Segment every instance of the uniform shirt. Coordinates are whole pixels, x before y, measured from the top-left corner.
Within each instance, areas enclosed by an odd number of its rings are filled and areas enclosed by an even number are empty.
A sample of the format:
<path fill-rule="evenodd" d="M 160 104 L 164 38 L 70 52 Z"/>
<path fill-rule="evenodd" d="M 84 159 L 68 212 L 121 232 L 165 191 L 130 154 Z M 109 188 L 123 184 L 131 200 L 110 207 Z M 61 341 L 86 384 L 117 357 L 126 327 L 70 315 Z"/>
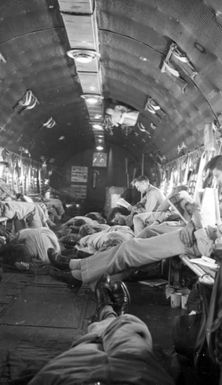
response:
<path fill-rule="evenodd" d="M 150 184 L 147 189 L 144 196 L 141 201 L 144 205 L 145 211 L 148 212 L 156 211 L 157 210 L 159 205 L 163 203 L 166 198 L 162 192 L 157 188 L 154 186 Z"/>
<path fill-rule="evenodd" d="M 17 239 L 19 243 L 24 243 L 28 251 L 30 256 L 35 258 L 39 258 L 42 262 L 49 263 L 48 254 L 48 249 L 53 248 L 57 254 L 61 252 L 59 243 L 57 238 L 54 232 L 48 228 L 44 227 L 38 228 L 28 228 L 20 230 L 17 235 Z"/>

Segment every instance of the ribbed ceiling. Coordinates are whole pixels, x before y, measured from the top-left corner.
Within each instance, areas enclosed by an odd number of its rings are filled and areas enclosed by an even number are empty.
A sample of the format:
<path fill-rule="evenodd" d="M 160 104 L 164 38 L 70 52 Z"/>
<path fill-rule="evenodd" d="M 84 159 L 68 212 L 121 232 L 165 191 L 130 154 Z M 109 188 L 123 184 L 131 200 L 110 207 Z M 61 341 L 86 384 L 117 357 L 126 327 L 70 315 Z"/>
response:
<path fill-rule="evenodd" d="M 132 106 L 140 111 L 140 118 L 151 136 L 151 140 L 161 152 L 169 158 L 177 156 L 177 147 L 184 141 L 188 148 L 194 148 L 203 144 L 203 133 L 204 123 L 216 119 L 216 114 L 221 112 L 222 106 L 221 88 L 222 84 L 222 27 L 219 20 L 222 8 L 220 1 L 210 1 L 204 2 L 200 0 L 191 1 L 177 0 L 166 1 L 162 0 L 124 0 L 112 0 L 106 1 L 98 0 L 98 20 L 104 78 L 104 91 L 106 97 L 117 100 Z M 181 73 L 179 79 L 161 71 L 161 67 L 172 42 L 176 43 L 180 50 L 184 52 L 196 70 L 197 74 L 192 80 L 192 71 L 174 60 L 173 66 Z M 151 96 L 167 114 L 159 116 L 144 111 L 147 96 Z M 149 125 L 152 121 L 157 128 L 154 132 Z"/>
<path fill-rule="evenodd" d="M 139 121 L 147 132 L 143 132 L 136 126 L 127 137 L 119 128 L 114 129 L 114 135 L 106 134 L 106 143 L 116 143 L 127 148 L 134 153 L 144 151 L 154 156 L 158 153 L 171 159 L 177 156 L 177 146 L 184 142 L 190 150 L 203 144 L 204 123 L 215 120 L 222 110 L 222 0 L 168 0 L 96 0 L 90 9 L 88 0 L 73 2 L 72 17 L 82 12 L 86 16 L 94 10 L 97 19 L 104 102 L 105 107 L 111 103 L 124 104 L 140 111 Z M 83 92 L 81 84 L 92 87 L 95 75 L 78 75 L 74 61 L 65 54 L 71 47 L 63 20 L 65 9 L 61 14 L 58 2 L 53 0 L 1 0 L 0 5 L 0 67 L 0 123 L 1 146 L 17 152 L 20 146 L 26 147 L 37 161 L 42 155 L 55 158 L 61 163 L 77 152 L 94 146 L 94 139 L 85 102 L 80 96 Z M 197 73 L 194 77 L 192 70 L 175 59 L 171 59 L 171 64 L 180 74 L 179 79 L 160 70 L 173 41 L 186 56 Z M 39 102 L 35 108 L 18 113 L 15 107 L 27 90 L 31 90 Z M 80 46 L 84 44 L 88 47 L 92 38 L 83 27 L 77 32 L 73 44 Z M 152 97 L 160 106 L 163 112 L 154 115 L 144 109 L 148 97 Z M 42 125 L 52 116 L 56 123 L 55 127 L 47 128 Z M 67 3 L 67 12 L 70 13 L 70 1 L 61 1 L 64 8 Z"/>

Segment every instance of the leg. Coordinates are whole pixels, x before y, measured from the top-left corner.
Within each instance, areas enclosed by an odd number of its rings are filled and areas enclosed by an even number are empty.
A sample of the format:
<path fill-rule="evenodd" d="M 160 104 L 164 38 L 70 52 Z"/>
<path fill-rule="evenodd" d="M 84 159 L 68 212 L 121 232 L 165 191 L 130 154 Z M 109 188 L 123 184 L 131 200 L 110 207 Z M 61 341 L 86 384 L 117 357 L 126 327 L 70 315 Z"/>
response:
<path fill-rule="evenodd" d="M 102 309 L 102 310 L 100 314 L 100 321 L 91 323 L 88 327 L 88 333 L 95 333 L 99 336 L 101 336 L 109 325 L 117 316 L 112 307 L 113 306 L 107 305 Z"/>
<path fill-rule="evenodd" d="M 152 213 L 148 213 L 144 212 L 146 213 L 142 213 L 134 215 L 133 220 L 134 230 L 135 236 L 139 236 L 137 235 L 144 229 L 145 225 L 145 221 L 147 218 L 147 217 L 149 218 Z"/>
<path fill-rule="evenodd" d="M 148 238 L 152 236 L 158 235 L 166 233 L 173 232 L 176 230 L 181 228 L 183 226 L 180 224 L 176 225 L 171 222 L 169 222 L 165 221 L 165 222 L 158 224 L 153 224 L 148 226 L 144 228 L 144 230 L 140 232 L 137 236 L 137 238 Z"/>
<path fill-rule="evenodd" d="M 99 279 L 104 273 L 113 274 L 123 271 L 131 267 L 138 267 L 180 254 L 186 253 L 187 249 L 180 239 L 180 229 L 173 232 L 146 239 L 134 238 L 119 245 L 103 252 L 99 252 L 88 258 L 81 260 L 81 274 L 83 282 L 88 283 L 93 283 Z"/>
<path fill-rule="evenodd" d="M 148 328 L 142 321 L 133 315 L 125 314 L 115 319 L 106 329 L 102 337 L 104 350 L 107 354 L 111 363 L 118 362 L 118 371 L 113 371 L 112 378 L 113 384 L 121 378 L 122 378 L 124 384 L 124 379 L 130 379 L 130 383 L 139 384 L 152 384 L 173 385 L 174 381 L 163 367 L 158 358 L 154 355 L 152 347 L 152 338 Z"/>
<path fill-rule="evenodd" d="M 115 320 L 105 331 L 103 337 L 103 341 L 104 349 L 109 355 L 114 356 L 119 352 L 119 350 L 143 356 L 145 352 L 152 351 L 152 338 L 148 328 L 142 320 L 133 315 L 125 314 Z"/>

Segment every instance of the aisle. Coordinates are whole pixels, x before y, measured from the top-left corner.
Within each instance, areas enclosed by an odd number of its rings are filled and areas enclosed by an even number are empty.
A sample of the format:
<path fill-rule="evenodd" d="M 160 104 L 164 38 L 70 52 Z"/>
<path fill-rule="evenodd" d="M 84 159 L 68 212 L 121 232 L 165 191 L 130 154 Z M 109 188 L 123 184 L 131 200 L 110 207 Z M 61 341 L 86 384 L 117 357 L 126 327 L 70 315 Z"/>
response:
<path fill-rule="evenodd" d="M 96 305 L 94 295 L 87 287 L 83 287 L 77 292 L 47 275 L 39 275 L 15 273 L 4 273 L 0 288 L 0 337 L 1 341 L 0 350 L 0 384 L 7 384 L 11 380 L 28 376 L 40 369 L 46 361 L 69 348 L 74 339 L 85 333 L 89 321 L 95 310 Z M 171 309 L 165 298 L 163 288 L 151 288 L 135 282 L 128 284 L 132 299 L 132 303 L 129 308 L 129 312 L 139 316 L 149 327 L 154 340 L 154 346 L 161 346 L 165 349 L 172 347 L 171 331 L 174 317 L 181 310 Z"/>
<path fill-rule="evenodd" d="M 73 340 L 85 332 L 89 318 L 93 314 L 95 307 L 95 301 L 93 293 L 87 289 L 83 287 L 78 294 L 73 290 L 69 289 L 65 284 L 56 281 L 47 275 L 35 275 L 16 273 L 4 273 L 2 282 L 0 284 L 0 338 L 1 342 L 0 349 L 0 372 L 1 384 L 7 383 L 8 379 L 15 379 L 30 372 L 39 368 L 50 358 L 69 348 Z"/>

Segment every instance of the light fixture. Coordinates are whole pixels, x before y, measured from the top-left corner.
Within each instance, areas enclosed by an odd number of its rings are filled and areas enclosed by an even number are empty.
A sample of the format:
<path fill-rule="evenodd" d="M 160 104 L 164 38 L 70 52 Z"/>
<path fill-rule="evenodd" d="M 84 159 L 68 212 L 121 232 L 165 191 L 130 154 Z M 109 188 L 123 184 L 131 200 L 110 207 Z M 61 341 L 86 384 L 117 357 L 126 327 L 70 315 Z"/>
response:
<path fill-rule="evenodd" d="M 103 126 L 100 124 L 95 123 L 91 126 L 96 130 L 103 130 Z"/>
<path fill-rule="evenodd" d="M 0 53 L 0 62 L 5 63 L 3 64 L 7 63 L 7 61 L 3 55 L 4 54 Z"/>
<path fill-rule="evenodd" d="M 142 61 L 146 62 L 148 59 L 146 57 L 140 56 L 139 55 L 139 59 Z"/>
<path fill-rule="evenodd" d="M 157 126 L 152 122 L 151 121 L 150 126 L 152 130 L 156 130 Z"/>
<path fill-rule="evenodd" d="M 97 147 L 96 145 L 96 150 L 99 151 L 105 150 L 104 149 L 104 147 L 100 145 L 98 145 Z"/>
<path fill-rule="evenodd" d="M 57 139 L 60 141 L 61 141 L 65 139 L 65 136 L 61 136 Z"/>
<path fill-rule="evenodd" d="M 140 122 L 139 123 L 138 121 L 137 126 L 141 132 L 146 132 L 146 129 L 144 125 Z"/>
<path fill-rule="evenodd" d="M 88 104 L 93 105 L 100 103 L 101 103 L 104 98 L 102 95 L 94 94 L 84 94 L 80 96 L 82 97 L 80 98 L 83 98 Z"/>
<path fill-rule="evenodd" d="M 178 78 L 179 76 L 180 78 L 180 73 L 178 71 L 165 61 L 164 60 L 161 70 L 162 74 L 163 73 L 165 72 L 169 74 L 169 75 L 173 75 L 173 76 Z"/>
<path fill-rule="evenodd" d="M 197 72 L 195 68 L 185 53 L 180 50 L 174 42 L 171 46 L 172 46 L 172 54 L 173 58 L 175 58 L 180 62 L 183 64 L 188 66 L 191 70 L 192 71 L 190 76 L 191 76 L 192 80 L 197 74 Z"/>
<path fill-rule="evenodd" d="M 94 118 L 97 119 L 101 119 L 102 117 L 102 115 L 100 114 L 95 114 Z"/>
<path fill-rule="evenodd" d="M 24 110 L 29 109 L 33 109 L 39 102 L 37 98 L 33 93 L 32 90 L 28 89 L 23 96 L 16 104 L 14 107 L 15 108 L 20 108 L 20 111 L 18 111 L 19 113 L 23 111 Z"/>
<path fill-rule="evenodd" d="M 157 102 L 150 97 L 149 96 L 145 105 L 145 110 L 147 110 L 151 113 L 154 114 L 161 109 Z"/>
<path fill-rule="evenodd" d="M 172 59 L 176 60 L 177 64 L 183 71 L 188 72 L 187 75 L 191 77 L 193 80 L 197 73 L 197 72 L 193 65 L 190 61 L 186 54 L 181 50 L 178 47 L 176 43 L 172 42 L 169 49 L 167 54 L 164 60 L 161 68 L 161 72 L 165 72 L 178 78 L 180 77 L 180 72 L 174 68 L 174 64 L 172 63 Z M 186 70 L 189 69 L 189 71 Z M 190 72 L 191 69 L 191 74 Z"/>
<path fill-rule="evenodd" d="M 82 49 L 72 49 L 68 51 L 67 50 L 67 55 L 79 63 L 83 64 L 87 64 L 91 62 L 95 59 L 100 57 L 100 54 L 97 52 L 92 50 Z"/>
<path fill-rule="evenodd" d="M 176 45 L 172 53 L 175 58 L 183 63 L 189 63 L 188 57 L 177 48 L 177 47 Z"/>
<path fill-rule="evenodd" d="M 53 117 L 50 117 L 44 124 L 43 122 L 43 126 L 47 128 L 53 128 L 56 124 L 56 123 Z"/>

